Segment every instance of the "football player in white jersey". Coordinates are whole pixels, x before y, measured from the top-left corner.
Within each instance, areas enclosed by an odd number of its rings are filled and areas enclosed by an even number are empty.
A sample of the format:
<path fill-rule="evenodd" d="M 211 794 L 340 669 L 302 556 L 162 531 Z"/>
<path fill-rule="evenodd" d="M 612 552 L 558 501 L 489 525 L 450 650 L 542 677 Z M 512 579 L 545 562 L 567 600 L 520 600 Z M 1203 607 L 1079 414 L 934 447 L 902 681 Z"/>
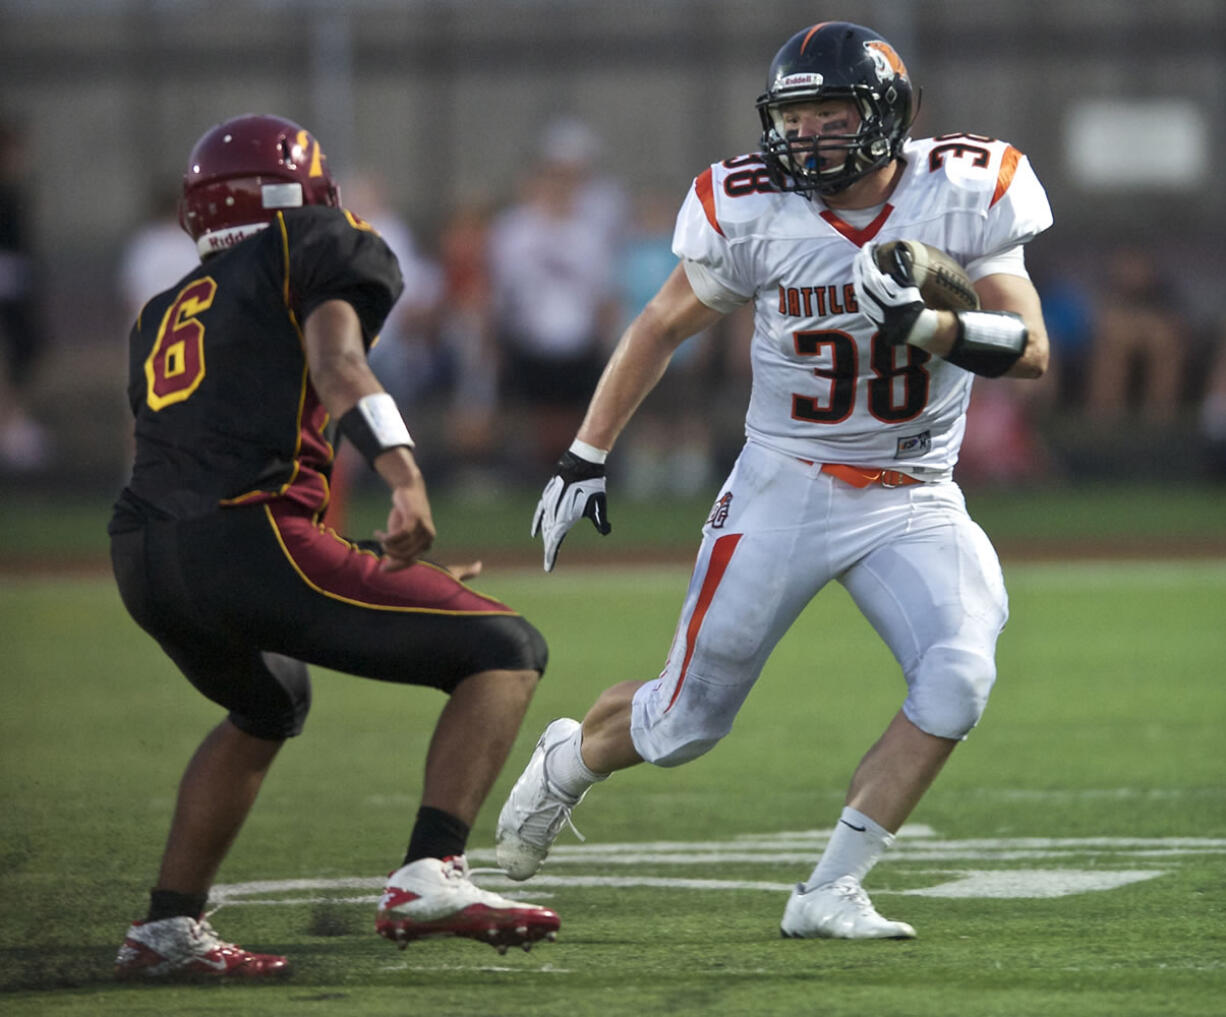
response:
<path fill-rule="evenodd" d="M 916 935 L 910 924 L 881 917 L 860 885 L 958 744 L 979 721 L 995 678 L 995 644 L 1008 615 L 999 559 L 952 481 L 974 375 L 1036 378 L 1045 372 L 1049 349 L 1039 299 L 1025 269 L 1023 246 L 1052 223 L 1047 198 L 1024 154 L 1005 142 L 966 133 L 909 141 L 917 100 L 904 64 L 888 41 L 859 25 L 830 21 L 801 30 L 779 50 L 757 105 L 763 125 L 761 151 L 712 166 L 696 178 L 678 217 L 673 247 L 681 263 L 619 341 L 593 396 L 583 423 L 542 494 L 531 529 L 544 537 L 544 569 L 551 571 L 563 536 L 583 516 L 608 533 L 604 459 L 681 342 L 747 302 L 754 304 L 753 379 L 744 447 L 710 515 L 665 668 L 656 680 L 623 682 L 603 692 L 581 722 L 564 718 L 550 724 L 499 815 L 498 859 L 514 879 L 532 876 L 587 788 L 612 772 L 645 761 L 664 767 L 683 763 L 711 749 L 727 732 L 773 648 L 811 599 L 830 581 L 841 582 L 901 665 L 907 693 L 900 709 L 854 771 L 841 816 L 815 869 L 791 894 L 781 922 L 784 936 L 900 939 Z M 873 257 L 876 244 L 916 239 L 946 251 L 967 269 L 982 309 L 956 312 L 926 308 L 905 263 L 883 273 Z"/>

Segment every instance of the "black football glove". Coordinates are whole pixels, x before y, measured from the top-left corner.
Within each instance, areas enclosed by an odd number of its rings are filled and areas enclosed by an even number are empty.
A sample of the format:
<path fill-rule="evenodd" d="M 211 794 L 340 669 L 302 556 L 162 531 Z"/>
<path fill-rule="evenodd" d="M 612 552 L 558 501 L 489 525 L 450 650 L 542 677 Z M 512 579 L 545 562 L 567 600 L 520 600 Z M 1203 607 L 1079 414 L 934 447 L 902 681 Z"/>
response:
<path fill-rule="evenodd" d="M 926 307 L 911 271 L 910 262 L 903 256 L 901 244 L 891 251 L 893 263 L 888 272 L 880 271 L 875 258 L 876 244 L 865 244 L 855 259 L 853 266 L 856 296 L 860 309 L 877 327 L 883 338 L 892 345 L 901 345 L 910 341 L 917 322 Z"/>
<path fill-rule="evenodd" d="M 582 517 L 589 518 L 599 533 L 606 535 L 612 530 L 607 515 L 605 468 L 604 463 L 593 463 L 569 450 L 559 459 L 555 474 L 546 485 L 534 513 L 530 536 L 542 534 L 544 546 L 544 571 L 552 571 L 558 550 L 569 529 Z"/>

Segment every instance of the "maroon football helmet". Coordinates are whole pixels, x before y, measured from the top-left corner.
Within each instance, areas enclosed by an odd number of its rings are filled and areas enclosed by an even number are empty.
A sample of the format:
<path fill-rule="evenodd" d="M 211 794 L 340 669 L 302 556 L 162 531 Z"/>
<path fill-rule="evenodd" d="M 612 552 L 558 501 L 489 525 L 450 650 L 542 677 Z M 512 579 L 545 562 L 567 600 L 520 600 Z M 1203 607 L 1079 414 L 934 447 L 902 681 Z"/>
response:
<path fill-rule="evenodd" d="M 294 122 L 277 116 L 248 114 L 217 124 L 201 137 L 190 154 L 179 207 L 180 226 L 195 240 L 201 257 L 229 248 L 267 225 L 279 209 L 313 205 L 340 206 L 339 189 L 329 173 L 325 155 L 314 136 Z"/>

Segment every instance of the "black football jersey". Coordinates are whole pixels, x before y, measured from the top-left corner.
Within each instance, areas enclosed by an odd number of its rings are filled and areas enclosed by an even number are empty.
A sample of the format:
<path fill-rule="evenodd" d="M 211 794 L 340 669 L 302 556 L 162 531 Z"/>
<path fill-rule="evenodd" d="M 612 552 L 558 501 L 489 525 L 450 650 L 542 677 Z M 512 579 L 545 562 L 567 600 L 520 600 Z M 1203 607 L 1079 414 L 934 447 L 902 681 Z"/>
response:
<path fill-rule="evenodd" d="M 396 256 L 369 225 L 345 210 L 313 206 L 279 212 L 267 229 L 212 257 L 145 306 L 131 331 L 128 397 L 135 420 L 136 453 L 132 476 L 116 507 L 111 532 L 129 528 L 148 518 L 193 519 L 222 507 L 286 498 L 318 511 L 325 507 L 334 451 L 324 432 L 329 418 L 309 379 L 301 325 L 318 305 L 330 299 L 346 299 L 357 311 L 368 348 L 403 288 Z"/>

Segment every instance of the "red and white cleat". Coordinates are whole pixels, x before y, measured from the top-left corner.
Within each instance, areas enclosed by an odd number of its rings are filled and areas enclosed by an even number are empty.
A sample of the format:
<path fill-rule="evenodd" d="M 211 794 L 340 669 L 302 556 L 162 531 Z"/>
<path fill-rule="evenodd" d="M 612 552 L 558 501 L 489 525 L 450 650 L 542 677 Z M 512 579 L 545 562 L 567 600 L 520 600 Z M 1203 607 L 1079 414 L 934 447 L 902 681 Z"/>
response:
<path fill-rule="evenodd" d="M 402 948 L 415 939 L 452 936 L 469 938 L 490 944 L 503 953 L 512 945 L 528 950 L 538 940 L 555 940 L 561 921 L 554 911 L 537 905 L 513 901 L 479 888 L 470 880 L 466 860 L 460 856 L 445 859 L 425 858 L 404 866 L 390 875 L 376 914 L 375 930 Z"/>
<path fill-rule="evenodd" d="M 221 939 L 206 920 L 187 917 L 176 917 L 152 922 L 137 921 L 131 925 L 116 958 L 115 975 L 121 979 L 197 979 L 207 979 L 233 977 L 250 978 L 285 975 L 289 970 L 289 963 L 284 956 L 254 953 Z"/>

